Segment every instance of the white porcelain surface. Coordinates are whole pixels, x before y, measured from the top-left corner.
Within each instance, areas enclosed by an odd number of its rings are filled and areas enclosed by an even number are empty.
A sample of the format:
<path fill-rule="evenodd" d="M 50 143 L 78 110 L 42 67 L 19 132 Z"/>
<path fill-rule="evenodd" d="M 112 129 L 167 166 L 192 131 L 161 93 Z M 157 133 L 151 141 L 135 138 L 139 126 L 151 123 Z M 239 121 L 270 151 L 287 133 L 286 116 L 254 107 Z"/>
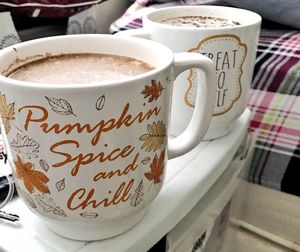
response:
<path fill-rule="evenodd" d="M 70 240 L 62 237 L 49 230 L 24 204 L 21 200 L 16 199 L 4 208 L 5 211 L 19 214 L 21 218 L 19 223 L 11 223 L 0 220 L 0 248 L 7 252 L 11 252 L 24 250 L 37 251 L 75 251 L 79 252 L 120 251 L 146 251 L 179 222 L 197 203 L 206 193 L 225 170 L 231 161 L 238 147 L 242 141 L 250 119 L 250 111 L 247 109 L 238 119 L 234 124 L 232 131 L 224 137 L 211 141 L 203 141 L 191 151 L 184 155 L 169 161 L 169 169 L 167 170 L 165 183 L 157 198 L 153 201 L 145 215 L 139 223 L 127 232 L 115 237 L 101 241 L 87 242 L 89 243 Z M 16 243 L 16 236 L 18 239 Z"/>
<path fill-rule="evenodd" d="M 40 217 L 56 232 L 69 238 L 85 240 L 105 239 L 119 234 L 135 225 L 142 217 L 144 211 L 157 195 L 162 187 L 167 167 L 168 159 L 182 155 L 190 150 L 202 140 L 209 125 L 215 94 L 213 85 L 208 84 L 214 81 L 213 62 L 202 55 L 189 53 L 174 53 L 167 47 L 159 43 L 136 38 L 97 34 L 91 35 L 73 35 L 42 38 L 18 44 L 0 51 L 0 89 L 1 106 L 7 110 L 1 116 L 3 138 L 9 154 L 8 158 L 13 170 L 14 180 L 19 194 L 30 209 Z M 120 55 L 142 60 L 154 68 L 142 74 L 131 76 L 121 79 L 66 84 L 26 82 L 4 77 L 27 62 L 62 54 L 94 53 Z M 182 134 L 169 140 L 169 123 L 173 84 L 173 80 L 184 71 L 193 67 L 201 68 L 209 80 L 205 83 L 199 83 L 198 101 L 201 105 L 195 112 L 190 124 Z"/>

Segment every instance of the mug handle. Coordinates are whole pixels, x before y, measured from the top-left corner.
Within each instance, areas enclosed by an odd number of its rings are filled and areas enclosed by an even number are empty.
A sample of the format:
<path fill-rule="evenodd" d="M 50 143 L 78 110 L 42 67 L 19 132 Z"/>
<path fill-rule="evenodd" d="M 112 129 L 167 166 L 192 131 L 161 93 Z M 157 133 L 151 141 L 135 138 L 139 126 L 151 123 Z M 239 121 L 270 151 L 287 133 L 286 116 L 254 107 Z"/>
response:
<path fill-rule="evenodd" d="M 216 85 L 213 61 L 203 55 L 196 53 L 185 52 L 181 53 L 175 53 L 173 66 L 174 72 L 174 78 L 181 74 L 182 72 L 191 68 L 199 69 L 203 71 L 205 76 L 205 81 L 197 83 L 197 91 L 194 109 L 191 120 L 188 126 L 181 134 L 174 138 L 169 137 L 168 154 L 169 159 L 182 155 L 194 148 L 203 138 L 208 128 L 213 113 L 216 91 Z"/>
<path fill-rule="evenodd" d="M 203 138 L 208 128 L 213 112 L 215 101 L 216 92 L 215 92 L 217 84 L 215 78 L 216 78 L 213 61 L 201 54 L 189 52 L 174 53 L 174 79 L 183 72 L 191 68 L 200 69 L 204 72 L 205 78 L 205 82 L 197 82 L 197 91 L 195 105 L 192 117 L 190 122 L 186 129 L 178 136 L 174 138 L 169 137 L 168 152 L 168 158 L 170 159 L 185 154 L 196 146 Z M 141 28 L 137 29 L 133 29 L 120 32 L 115 34 L 119 36 L 129 36 L 147 39 L 151 39 L 149 31 L 145 28 Z"/>

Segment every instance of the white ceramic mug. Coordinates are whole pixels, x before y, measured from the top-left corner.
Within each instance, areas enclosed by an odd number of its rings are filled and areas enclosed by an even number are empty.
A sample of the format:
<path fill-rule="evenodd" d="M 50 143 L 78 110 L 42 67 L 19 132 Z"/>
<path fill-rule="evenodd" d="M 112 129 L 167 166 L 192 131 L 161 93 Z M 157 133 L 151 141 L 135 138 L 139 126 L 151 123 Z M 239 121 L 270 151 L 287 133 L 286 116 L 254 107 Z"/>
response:
<path fill-rule="evenodd" d="M 107 238 L 119 234 L 136 224 L 143 216 L 148 205 L 157 195 L 162 187 L 168 158 L 172 158 L 184 154 L 198 144 L 205 134 L 210 120 L 216 88 L 208 84 L 214 81 L 213 62 L 206 57 L 193 53 L 183 53 L 175 54 L 165 46 L 153 41 L 136 38 L 107 35 L 71 35 L 46 38 L 24 42 L 0 51 L 0 107 L 2 132 L 9 152 L 9 158 L 19 194 L 31 210 L 45 222 L 52 230 L 66 237 L 81 240 L 91 240 Z M 62 54 L 78 53 L 101 53 L 128 56 L 144 61 L 153 66 L 154 70 L 127 79 L 100 83 L 74 84 L 40 84 L 14 80 L 4 76 L 26 63 L 52 55 Z M 192 67 L 198 68 L 206 73 L 207 82 L 198 86 L 204 92 L 198 95 L 197 102 L 203 104 L 195 112 L 191 122 L 183 134 L 169 140 L 168 133 L 173 80 L 183 71 Z"/>
<path fill-rule="evenodd" d="M 118 33 L 120 35 L 127 35 L 141 37 L 153 40 L 161 43 L 167 46 L 174 52 L 194 52 L 202 54 L 213 60 L 216 76 L 216 97 L 212 120 L 207 133 L 204 139 L 212 139 L 220 137 L 226 134 L 231 130 L 233 123 L 242 113 L 246 107 L 248 94 L 252 78 L 254 66 L 261 21 L 261 17 L 257 14 L 247 10 L 235 8 L 219 6 L 188 6 L 170 7 L 156 10 L 151 12 L 143 17 L 143 29 L 130 30 Z M 174 101 L 172 104 L 171 133 L 177 135 L 182 132 L 189 122 L 195 106 L 195 98 L 197 86 L 197 82 L 203 81 L 203 76 L 193 70 L 189 70 L 177 78 L 174 86 Z M 181 16 L 199 16 L 223 18 L 232 21 L 238 22 L 240 25 L 223 27 L 197 27 L 177 26 L 165 24 L 160 21 Z"/>

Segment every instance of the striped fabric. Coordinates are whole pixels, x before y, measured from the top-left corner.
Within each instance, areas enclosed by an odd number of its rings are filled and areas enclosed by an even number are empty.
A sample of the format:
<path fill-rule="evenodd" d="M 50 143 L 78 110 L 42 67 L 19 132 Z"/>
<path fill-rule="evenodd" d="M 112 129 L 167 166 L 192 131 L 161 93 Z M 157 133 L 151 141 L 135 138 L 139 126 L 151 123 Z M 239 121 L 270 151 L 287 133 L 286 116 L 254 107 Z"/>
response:
<path fill-rule="evenodd" d="M 262 30 L 259 43 L 253 81 L 250 92 L 248 105 L 252 112 L 252 118 L 249 129 L 257 136 L 257 140 L 255 144 L 254 157 L 247 178 L 251 182 L 292 194 L 300 196 L 300 100 L 299 96 L 300 92 L 300 31 L 292 30 L 288 31 Z M 141 17 L 153 8 L 162 8 L 169 5 L 198 4 L 222 4 L 216 0 L 195 0 L 173 1 L 166 3 L 158 3 L 153 1 L 141 0 L 137 0 L 120 19 L 110 26 L 113 33 L 122 30 L 138 28 L 142 26 Z"/>

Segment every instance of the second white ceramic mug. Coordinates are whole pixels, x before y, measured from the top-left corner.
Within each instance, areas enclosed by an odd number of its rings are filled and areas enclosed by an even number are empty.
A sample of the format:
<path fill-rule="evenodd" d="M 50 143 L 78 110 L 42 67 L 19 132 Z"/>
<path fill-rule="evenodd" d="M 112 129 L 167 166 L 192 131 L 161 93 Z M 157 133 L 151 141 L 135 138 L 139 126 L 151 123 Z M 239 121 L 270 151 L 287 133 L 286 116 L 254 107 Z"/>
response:
<path fill-rule="evenodd" d="M 252 78 L 260 29 L 261 17 L 256 13 L 242 9 L 219 6 L 182 6 L 178 7 L 171 7 L 153 11 L 143 17 L 143 29 L 129 30 L 118 34 L 142 37 L 159 42 L 167 46 L 174 52 L 194 52 L 202 54 L 213 60 L 216 76 L 216 97 L 213 115 L 209 129 L 204 139 L 212 139 L 220 137 L 228 133 L 231 129 L 234 122 L 242 113 L 246 107 L 248 94 Z M 182 74 L 175 82 L 172 107 L 171 128 L 171 133 L 177 135 L 181 133 L 189 122 L 195 105 L 196 83 L 203 80 L 203 74 L 200 74 L 193 70 L 189 70 Z M 197 27 L 177 26 L 161 23 L 162 20 L 181 16 L 200 16 L 221 18 L 234 21 L 240 24 L 235 26 L 215 27 Z"/>

